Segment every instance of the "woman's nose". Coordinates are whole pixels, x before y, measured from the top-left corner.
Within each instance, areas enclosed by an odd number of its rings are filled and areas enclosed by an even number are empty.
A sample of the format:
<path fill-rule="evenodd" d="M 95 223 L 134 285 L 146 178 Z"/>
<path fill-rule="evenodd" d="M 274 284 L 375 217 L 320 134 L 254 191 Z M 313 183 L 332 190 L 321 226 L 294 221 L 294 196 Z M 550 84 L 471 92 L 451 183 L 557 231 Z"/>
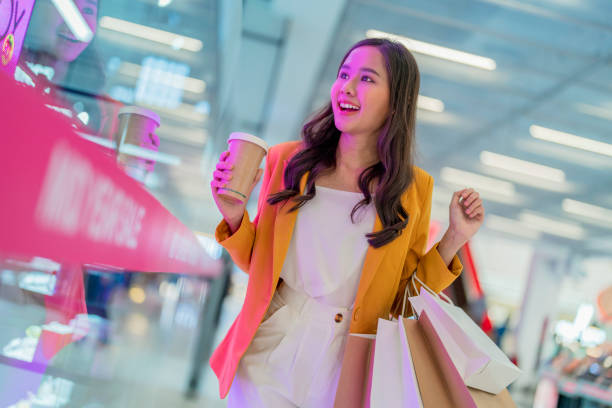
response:
<path fill-rule="evenodd" d="M 342 93 L 354 96 L 355 94 L 354 86 L 349 82 L 347 82 L 342 88 Z"/>

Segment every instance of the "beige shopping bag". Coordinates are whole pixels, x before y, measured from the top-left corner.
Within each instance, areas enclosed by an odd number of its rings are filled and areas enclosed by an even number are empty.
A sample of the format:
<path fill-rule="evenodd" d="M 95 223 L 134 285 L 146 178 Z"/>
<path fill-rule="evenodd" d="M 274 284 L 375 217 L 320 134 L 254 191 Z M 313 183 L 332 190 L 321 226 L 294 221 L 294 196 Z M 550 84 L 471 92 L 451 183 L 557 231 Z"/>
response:
<path fill-rule="evenodd" d="M 373 362 L 373 356 L 375 348 L 375 335 L 359 334 L 349 334 L 346 344 L 343 359 L 341 373 L 336 393 L 334 408 L 370 408 L 370 396 Z"/>

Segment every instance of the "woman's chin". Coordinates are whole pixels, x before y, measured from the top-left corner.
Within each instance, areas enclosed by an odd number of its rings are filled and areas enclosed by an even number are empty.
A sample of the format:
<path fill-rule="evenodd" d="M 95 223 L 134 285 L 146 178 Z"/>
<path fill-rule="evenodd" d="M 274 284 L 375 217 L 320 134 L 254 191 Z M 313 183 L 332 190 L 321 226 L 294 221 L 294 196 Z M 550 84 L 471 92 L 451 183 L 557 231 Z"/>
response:
<path fill-rule="evenodd" d="M 347 121 L 342 118 L 338 118 L 334 118 L 335 127 L 341 132 L 345 133 L 349 133 L 355 130 L 355 126 L 351 123 L 347 123 Z"/>

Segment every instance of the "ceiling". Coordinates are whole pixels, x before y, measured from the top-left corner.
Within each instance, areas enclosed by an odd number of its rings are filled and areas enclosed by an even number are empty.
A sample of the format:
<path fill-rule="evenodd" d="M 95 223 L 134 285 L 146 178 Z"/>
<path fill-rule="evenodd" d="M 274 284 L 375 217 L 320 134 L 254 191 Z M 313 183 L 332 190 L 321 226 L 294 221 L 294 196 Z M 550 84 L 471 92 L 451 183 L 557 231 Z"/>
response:
<path fill-rule="evenodd" d="M 179 166 L 159 163 L 147 187 L 174 213 L 194 230 L 211 232 L 220 217 L 210 197 L 209 182 L 215 159 L 223 148 L 228 132 L 239 130 L 252 132 L 274 143 L 298 138 L 300 126 L 309 113 L 327 101 L 338 63 L 351 44 L 365 37 L 367 30 L 373 29 L 493 59 L 496 69 L 486 70 L 414 52 L 421 74 L 421 95 L 443 101 L 444 111 L 417 110 L 418 164 L 436 178 L 433 215 L 444 223 L 451 192 L 470 181 L 468 172 L 504 181 L 512 192 L 505 196 L 496 187 L 482 192 L 489 217 L 493 220 L 486 228 L 521 237 L 563 245 L 584 253 L 612 253 L 612 220 L 575 215 L 569 211 L 576 202 L 612 209 L 612 156 L 573 148 L 533 137 L 541 127 L 612 144 L 612 3 L 605 0 L 478 0 L 380 1 L 350 0 L 296 2 L 288 0 L 203 1 L 175 0 L 162 9 L 155 0 L 141 0 L 127 3 L 117 0 L 103 0 L 100 16 L 106 15 L 200 39 L 204 45 L 198 53 L 172 49 L 101 28 L 95 41 L 107 69 L 106 93 L 118 85 L 133 89 L 138 77 L 129 75 L 130 64 L 141 64 L 146 56 L 155 55 L 190 65 L 189 77 L 206 82 L 205 92 L 184 92 L 180 108 L 158 110 L 162 117 L 160 152 L 181 158 Z M 497 167 L 499 156 L 493 156 L 493 166 L 484 164 L 481 152 L 485 151 L 562 170 L 565 182 L 541 181 L 539 170 L 523 176 Z M 580 228 L 580 237 L 569 238 L 546 232 L 564 228 L 554 222 L 571 223 L 570 232 Z"/>

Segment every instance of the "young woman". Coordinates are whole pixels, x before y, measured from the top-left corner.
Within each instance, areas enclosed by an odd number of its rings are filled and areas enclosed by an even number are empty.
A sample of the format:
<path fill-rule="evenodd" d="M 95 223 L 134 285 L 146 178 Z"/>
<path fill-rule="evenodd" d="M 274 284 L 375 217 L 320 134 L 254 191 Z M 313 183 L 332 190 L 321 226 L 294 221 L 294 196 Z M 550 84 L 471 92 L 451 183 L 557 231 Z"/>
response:
<path fill-rule="evenodd" d="M 267 157 L 256 218 L 251 222 L 244 206 L 224 201 L 215 193 L 233 175 L 225 152 L 221 154 L 211 185 L 215 201 L 224 219 L 216 229 L 216 238 L 228 251 L 238 266 L 250 275 L 246 297 L 242 310 L 227 335 L 211 358 L 211 364 L 219 379 L 221 397 L 229 396 L 228 407 L 332 407 L 347 333 L 375 333 L 378 319 L 399 314 L 404 290 L 413 273 L 435 291 L 441 291 L 457 277 L 462 267 L 454 253 L 479 230 L 485 212 L 478 193 L 471 189 L 457 191 L 451 199 L 449 227 L 441 241 L 426 253 L 433 185 L 433 178 L 413 164 L 416 108 L 420 79 L 416 61 L 403 45 L 383 39 L 366 39 L 354 45 L 343 59 L 331 91 L 330 103 L 303 127 L 302 141 L 279 144 L 271 148 Z"/>

